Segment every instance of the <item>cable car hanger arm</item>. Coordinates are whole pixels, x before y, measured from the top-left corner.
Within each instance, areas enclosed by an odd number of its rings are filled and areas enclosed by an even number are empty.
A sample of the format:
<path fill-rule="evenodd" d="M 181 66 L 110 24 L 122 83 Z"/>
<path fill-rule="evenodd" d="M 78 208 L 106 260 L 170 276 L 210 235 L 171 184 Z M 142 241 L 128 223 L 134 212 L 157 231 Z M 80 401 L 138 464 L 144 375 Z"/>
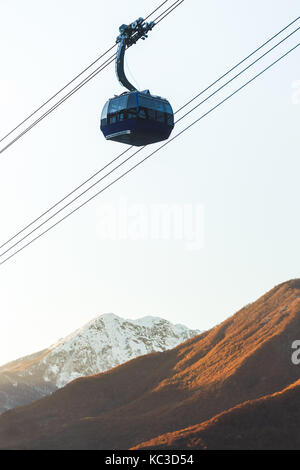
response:
<path fill-rule="evenodd" d="M 152 30 L 155 25 L 155 22 L 151 22 L 149 23 L 145 22 L 143 18 L 139 18 L 134 22 L 128 25 L 122 24 L 119 29 L 120 34 L 117 38 L 115 43 L 119 44 L 116 61 L 116 74 L 119 81 L 121 85 L 122 85 L 130 91 L 136 91 L 136 88 L 130 83 L 125 74 L 124 67 L 124 61 L 126 49 L 137 43 L 140 38 L 144 40 L 148 37 L 147 33 Z"/>

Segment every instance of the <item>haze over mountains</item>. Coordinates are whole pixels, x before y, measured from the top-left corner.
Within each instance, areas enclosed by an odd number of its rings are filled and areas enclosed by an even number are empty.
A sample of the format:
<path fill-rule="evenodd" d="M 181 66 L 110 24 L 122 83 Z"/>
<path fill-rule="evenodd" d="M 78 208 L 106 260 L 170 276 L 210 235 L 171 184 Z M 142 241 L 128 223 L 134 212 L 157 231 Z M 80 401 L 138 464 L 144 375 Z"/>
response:
<path fill-rule="evenodd" d="M 62 339 L 51 347 L 42 351 L 15 361 L 0 367 L 0 413 L 12 408 L 30 403 L 60 388 L 78 377 L 92 375 L 109 369 L 136 357 L 155 351 L 163 351 L 176 346 L 189 338 L 199 334 L 199 330 L 191 330 L 182 325 L 174 325 L 160 317 L 145 317 L 138 320 L 126 320 L 113 314 L 104 314 L 93 320 L 67 337 Z"/>
<path fill-rule="evenodd" d="M 173 349 L 142 356 L 101 374 L 78 379 L 52 394 L 27 406 L 9 411 L 0 416 L 0 449 L 72 449 L 193 448 L 209 449 L 218 448 L 299 448 L 299 430 L 300 368 L 291 362 L 291 347 L 294 341 L 300 338 L 300 280 L 294 280 L 276 287 L 254 303 L 244 308 L 218 326 L 189 340 Z"/>

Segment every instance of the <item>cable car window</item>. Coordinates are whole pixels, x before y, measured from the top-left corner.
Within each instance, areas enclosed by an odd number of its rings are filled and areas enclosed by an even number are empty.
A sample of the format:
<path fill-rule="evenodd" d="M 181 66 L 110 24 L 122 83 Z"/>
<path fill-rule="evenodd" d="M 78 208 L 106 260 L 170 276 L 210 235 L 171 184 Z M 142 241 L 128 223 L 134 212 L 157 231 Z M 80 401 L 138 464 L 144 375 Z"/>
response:
<path fill-rule="evenodd" d="M 147 119 L 147 116 L 145 108 L 140 108 L 138 115 L 139 117 L 143 119 Z"/>
<path fill-rule="evenodd" d="M 152 107 L 156 110 L 162 112 L 164 112 L 164 103 L 161 101 L 154 101 L 153 99 Z"/>
<path fill-rule="evenodd" d="M 169 103 L 165 103 L 165 108 L 167 113 L 169 114 L 173 114 L 173 111 L 171 105 Z"/>
<path fill-rule="evenodd" d="M 119 98 L 119 100 L 118 107 L 119 105 L 119 110 L 121 110 L 126 109 L 127 105 L 128 97 L 129 96 L 125 95 Z"/>
<path fill-rule="evenodd" d="M 174 122 L 174 119 L 173 114 L 166 114 L 167 120 L 167 124 L 171 126 L 173 126 Z"/>
<path fill-rule="evenodd" d="M 139 100 L 140 106 L 143 106 L 149 108 L 147 109 L 151 109 L 163 112 L 165 111 L 164 104 L 165 102 L 162 100 L 158 98 L 150 98 L 147 96 L 143 96 L 139 95 Z"/>
<path fill-rule="evenodd" d="M 117 118 L 116 114 L 112 114 L 108 116 L 108 123 L 113 124 L 111 123 L 115 123 L 117 122 Z"/>
<path fill-rule="evenodd" d="M 152 99 L 146 96 L 140 96 L 140 105 L 148 108 L 149 109 L 156 109 L 155 100 Z"/>
<path fill-rule="evenodd" d="M 109 107 L 109 113 L 114 113 L 127 108 L 127 96 L 121 96 L 121 97 L 110 100 Z"/>
<path fill-rule="evenodd" d="M 109 100 L 105 105 L 102 112 L 101 118 L 102 120 L 105 119 L 106 121 L 107 117 L 107 114 L 108 112 Z"/>
<path fill-rule="evenodd" d="M 137 109 L 138 103 L 138 94 L 135 92 L 133 92 L 126 97 L 128 101 L 127 102 L 127 106 L 125 106 L 129 108 L 133 108 Z"/>
<path fill-rule="evenodd" d="M 152 100 L 149 98 L 145 96 L 141 95 L 139 95 L 139 105 L 144 107 L 151 108 L 151 104 Z"/>
<path fill-rule="evenodd" d="M 109 114 L 110 114 L 114 113 L 118 111 L 118 105 L 117 101 L 119 100 L 113 100 L 110 102 L 109 109 Z"/>
<path fill-rule="evenodd" d="M 154 110 L 150 109 L 148 109 L 148 118 L 151 120 L 156 120 L 156 114 Z"/>
<path fill-rule="evenodd" d="M 159 122 L 165 122 L 165 119 L 164 112 L 158 111 L 156 111 L 156 120 Z"/>
<path fill-rule="evenodd" d="M 128 109 L 127 112 L 127 118 L 130 119 L 135 118 L 137 117 L 137 113 L 136 108 L 130 108 L 132 109 Z"/>

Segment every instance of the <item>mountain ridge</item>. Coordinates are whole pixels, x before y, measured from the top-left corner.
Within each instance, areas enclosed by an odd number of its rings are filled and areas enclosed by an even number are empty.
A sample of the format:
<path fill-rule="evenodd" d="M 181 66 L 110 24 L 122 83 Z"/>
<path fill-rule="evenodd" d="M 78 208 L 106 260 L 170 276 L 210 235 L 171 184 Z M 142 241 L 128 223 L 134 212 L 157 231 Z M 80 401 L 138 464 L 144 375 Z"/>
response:
<path fill-rule="evenodd" d="M 161 351 L 172 348 L 190 337 L 198 334 L 199 330 L 192 330 L 182 325 L 174 325 L 168 321 L 159 317 L 145 317 L 135 320 L 124 319 L 114 314 L 104 314 L 93 319 L 67 336 L 61 339 L 46 349 L 3 365 L 0 369 L 0 411 L 2 411 L 27 404 L 48 394 L 52 393 L 78 377 L 99 373 L 123 363 L 135 357 L 154 351 Z"/>
<path fill-rule="evenodd" d="M 256 400 L 283 390 L 299 380 L 300 369 L 291 363 L 291 346 L 300 328 L 300 280 L 294 280 L 278 286 L 216 327 L 188 340 L 172 349 L 141 356 L 101 374 L 77 379 L 51 395 L 22 408 L 12 410 L 0 416 L 0 448 L 19 449 L 123 449 L 133 448 L 159 436 L 201 424 L 222 413 L 246 402 Z"/>

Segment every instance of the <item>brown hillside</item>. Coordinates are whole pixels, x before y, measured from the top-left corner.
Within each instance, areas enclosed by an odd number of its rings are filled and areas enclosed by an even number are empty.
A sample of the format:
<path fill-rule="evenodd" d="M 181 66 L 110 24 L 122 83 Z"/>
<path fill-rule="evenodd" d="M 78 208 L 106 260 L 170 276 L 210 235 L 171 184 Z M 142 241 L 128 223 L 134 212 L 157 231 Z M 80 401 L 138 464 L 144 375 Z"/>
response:
<path fill-rule="evenodd" d="M 281 392 L 239 405 L 231 410 L 226 411 L 212 419 L 194 427 L 157 437 L 136 447 L 136 449 L 160 449 L 169 450 L 189 449 L 214 450 L 300 450 L 300 435 L 299 431 L 300 415 L 300 380 Z"/>
<path fill-rule="evenodd" d="M 278 392 L 299 380 L 300 368 L 291 364 L 291 343 L 300 337 L 300 280 L 294 280 L 277 287 L 254 303 L 241 310 L 222 324 L 170 351 L 143 356 L 103 374 L 77 380 L 52 395 L 30 405 L 10 411 L 0 416 L 0 448 L 14 448 L 97 449 L 127 449 L 160 435 L 196 425 L 244 402 Z"/>

